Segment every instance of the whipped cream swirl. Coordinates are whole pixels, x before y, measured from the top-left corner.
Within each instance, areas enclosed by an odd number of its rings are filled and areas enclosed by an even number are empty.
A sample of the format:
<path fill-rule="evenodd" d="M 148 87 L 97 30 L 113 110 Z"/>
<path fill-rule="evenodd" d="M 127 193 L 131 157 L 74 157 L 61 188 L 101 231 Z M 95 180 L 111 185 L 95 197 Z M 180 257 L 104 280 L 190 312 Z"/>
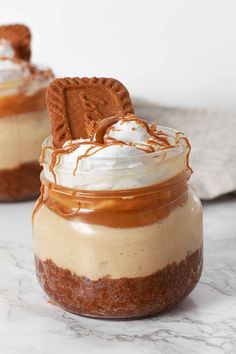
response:
<path fill-rule="evenodd" d="M 54 76 L 52 71 L 50 69 L 43 67 L 35 66 L 25 61 L 17 59 L 0 58 L 0 96 L 7 96 L 16 95 L 20 93 L 27 95 L 32 95 L 42 88 L 46 88 Z"/>
<path fill-rule="evenodd" d="M 6 85 L 15 84 L 19 83 L 19 84 L 30 76 L 30 71 L 28 63 L 27 63 L 23 61 L 10 59 L 1 59 L 0 62 L 0 83 L 1 85 L 5 84 Z"/>
<path fill-rule="evenodd" d="M 11 44 L 11 42 L 3 38 L 1 39 L 0 40 L 0 58 L 9 58 L 13 59 L 15 55 L 15 52 Z"/>
<path fill-rule="evenodd" d="M 14 59 L 15 53 L 10 41 L 4 39 L 0 39 L 0 86 L 6 86 L 19 85 L 23 81 L 30 76 L 30 71 L 28 63 L 18 59 Z"/>
<path fill-rule="evenodd" d="M 89 140 L 81 139 L 66 142 L 62 149 L 57 149 L 53 146 L 51 137 L 47 138 L 43 144 L 43 150 L 41 158 L 41 164 L 43 165 L 45 178 L 49 181 L 65 187 L 71 188 L 91 190 L 120 190 L 134 188 L 138 188 L 162 182 L 182 172 L 188 168 L 188 156 L 190 147 L 188 142 L 184 135 L 172 129 L 154 124 L 149 124 L 133 115 L 126 115 L 128 116 L 115 118 L 114 117 L 108 118 L 100 122 Z"/>
<path fill-rule="evenodd" d="M 38 91 L 39 89 L 47 87 L 54 75 L 50 69 L 43 67 L 37 67 L 26 61 L 19 59 L 15 59 L 15 53 L 10 41 L 4 39 L 0 39 L 0 96 L 6 96 L 15 95 L 22 92 L 27 95 L 31 95 Z"/>

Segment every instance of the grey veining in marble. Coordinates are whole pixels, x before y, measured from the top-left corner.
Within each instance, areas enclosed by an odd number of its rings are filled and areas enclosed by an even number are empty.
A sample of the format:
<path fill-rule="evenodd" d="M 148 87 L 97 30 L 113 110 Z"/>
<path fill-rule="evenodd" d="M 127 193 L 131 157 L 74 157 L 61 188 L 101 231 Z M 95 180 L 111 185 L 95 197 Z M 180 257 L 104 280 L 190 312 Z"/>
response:
<path fill-rule="evenodd" d="M 89 319 L 75 316 L 67 313 L 53 305 L 48 303 L 35 279 L 32 247 L 31 226 L 30 222 L 33 203 L 29 202 L 17 204 L 0 204 L 0 354 L 36 354 L 57 353 L 82 354 L 105 353 L 114 354 L 122 352 L 126 353 L 145 354 L 187 354 L 192 353 L 211 354 L 236 354 L 236 197 L 231 196 L 222 198 L 216 201 L 204 204 L 205 262 L 203 275 L 199 285 L 188 298 L 177 307 L 166 313 L 151 319 L 131 321 L 110 321 Z"/>

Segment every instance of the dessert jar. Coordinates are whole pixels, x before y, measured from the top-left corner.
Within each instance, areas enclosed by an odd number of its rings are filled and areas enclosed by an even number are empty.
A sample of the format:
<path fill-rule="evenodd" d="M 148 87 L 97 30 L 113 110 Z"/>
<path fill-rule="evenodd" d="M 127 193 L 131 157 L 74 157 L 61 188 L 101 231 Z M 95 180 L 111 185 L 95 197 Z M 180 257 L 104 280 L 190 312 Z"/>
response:
<path fill-rule="evenodd" d="M 144 156 L 135 156 L 124 158 L 93 158 L 82 171 L 60 165 L 60 154 L 63 149 L 58 150 L 50 146 L 50 138 L 44 142 L 42 158 L 43 168 L 41 194 L 33 211 L 33 234 L 37 277 L 42 287 L 51 300 L 66 310 L 76 314 L 100 318 L 125 319 L 144 317 L 156 314 L 180 302 L 193 290 L 199 280 L 202 269 L 202 211 L 200 202 L 192 189 L 187 185 L 191 172 L 187 160 L 189 149 L 184 139 L 175 148 L 162 152 L 158 151 Z M 77 172 L 80 188 L 69 188 L 64 186 L 70 181 L 71 186 Z"/>
<path fill-rule="evenodd" d="M 28 63 L 20 61 L 7 59 L 2 59 L 0 63 L 2 67 L 0 74 L 0 201 L 14 201 L 30 199 L 37 197 L 39 193 L 40 185 L 39 175 L 41 170 L 38 160 L 40 155 L 41 145 L 43 141 L 50 131 L 45 100 L 45 90 L 53 76 L 51 70 L 42 70 L 35 67 Z"/>

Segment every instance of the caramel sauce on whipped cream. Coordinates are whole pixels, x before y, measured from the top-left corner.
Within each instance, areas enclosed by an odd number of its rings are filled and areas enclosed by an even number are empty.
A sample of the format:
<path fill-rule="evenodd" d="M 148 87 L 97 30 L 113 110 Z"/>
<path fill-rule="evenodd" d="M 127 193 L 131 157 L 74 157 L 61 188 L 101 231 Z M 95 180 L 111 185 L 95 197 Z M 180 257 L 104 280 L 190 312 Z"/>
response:
<path fill-rule="evenodd" d="M 33 218 L 44 203 L 48 208 L 64 218 L 72 219 L 76 218 L 82 222 L 107 226 L 128 228 L 147 225 L 159 221 L 168 216 L 175 207 L 184 205 L 188 200 L 187 183 L 192 171 L 189 166 L 189 158 L 190 146 L 186 137 L 181 133 L 171 130 L 172 134 L 155 124 L 150 124 L 132 114 L 124 116 L 109 117 L 101 121 L 94 130 L 90 139 L 82 139 L 66 142 L 62 148 L 57 148 L 44 143 L 40 162 L 44 169 L 43 184 L 40 197 L 34 209 Z M 105 180 L 109 180 L 109 175 L 111 172 L 114 184 L 105 186 L 96 182 L 96 177 L 102 172 Z M 79 183 L 79 176 L 88 173 L 94 176 L 94 184 L 89 182 L 86 186 Z M 127 185 L 119 186 L 119 180 L 123 178 L 118 174 L 124 169 L 123 181 L 126 177 L 125 173 L 128 171 Z M 118 166 L 109 165 L 108 161 L 118 160 Z M 142 176 L 144 170 L 148 168 L 151 163 L 150 173 Z M 59 174 L 65 172 L 70 176 L 68 180 Z M 138 179 L 141 175 L 141 179 L 136 185 L 132 183 L 132 179 Z M 66 167 L 67 159 L 75 162 Z M 152 171 L 156 171 L 158 167 L 157 175 L 152 178 Z M 145 161 L 136 166 L 135 161 L 141 160 Z M 134 168 L 140 173 L 138 177 L 134 172 Z M 179 156 L 175 149 L 182 149 Z M 92 165 L 85 166 L 84 162 Z M 78 183 L 75 182 L 78 176 Z"/>
<path fill-rule="evenodd" d="M 88 145 L 88 148 L 85 153 L 77 157 L 76 164 L 73 174 L 75 175 L 78 165 L 79 160 L 95 155 L 99 151 L 111 146 L 117 145 L 136 146 L 138 150 L 148 153 L 152 153 L 158 150 L 165 150 L 174 148 L 176 143 L 181 139 L 185 140 L 185 141 L 188 146 L 188 156 L 191 148 L 187 138 L 185 137 L 178 137 L 182 134 L 178 132 L 176 134 L 176 141 L 172 143 L 168 141 L 168 135 L 162 131 L 156 131 L 157 127 L 156 124 L 149 124 L 132 114 L 128 114 L 125 116 L 118 116 L 106 118 L 100 122 L 94 130 L 91 136 L 91 139 L 85 141 L 82 139 L 66 143 L 62 148 L 56 148 L 47 146 L 42 148 L 43 150 L 40 162 L 43 164 L 46 152 L 49 149 L 53 150 L 51 157 L 51 161 L 49 169 L 54 175 L 54 183 L 57 184 L 54 168 L 56 165 L 60 163 L 60 156 L 70 154 L 83 145 Z M 139 127 L 144 128 L 150 137 L 149 140 L 144 143 L 135 143 L 122 141 L 109 136 L 109 133 L 115 130 L 114 125 L 117 121 L 121 125 L 128 122 L 134 122 Z M 187 160 L 188 168 L 190 169 L 188 161 Z M 137 130 L 133 126 L 132 130 Z"/>
<path fill-rule="evenodd" d="M 40 111 L 46 109 L 45 94 L 47 86 L 53 77 L 53 72 L 49 69 L 41 69 L 30 63 L 19 59 L 0 57 L 0 117 L 10 116 L 17 114 Z"/>

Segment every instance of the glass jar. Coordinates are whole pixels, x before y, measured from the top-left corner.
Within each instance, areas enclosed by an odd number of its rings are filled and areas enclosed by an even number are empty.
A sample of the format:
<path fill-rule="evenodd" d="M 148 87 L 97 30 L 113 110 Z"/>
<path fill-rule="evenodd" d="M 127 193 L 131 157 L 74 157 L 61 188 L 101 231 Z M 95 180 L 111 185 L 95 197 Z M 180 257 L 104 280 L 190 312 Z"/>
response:
<path fill-rule="evenodd" d="M 202 214 L 201 203 L 188 183 L 191 172 L 186 163 L 187 146 L 183 143 L 181 149 L 173 149 L 167 152 L 164 161 L 160 153 L 149 154 L 145 163 L 145 171 L 140 169 L 140 157 L 132 158 L 132 166 L 116 169 L 113 163 L 110 169 L 107 159 L 95 172 L 90 169 L 80 174 L 81 187 L 85 181 L 95 181 L 94 186 L 116 176 L 117 180 L 128 180 L 130 176 L 142 176 L 157 171 L 154 183 L 143 187 L 109 190 L 83 189 L 62 187 L 63 178 L 69 171 L 63 170 L 61 180 L 47 178 L 42 174 L 41 196 L 38 200 L 33 213 L 33 232 L 37 277 L 42 287 L 51 300 L 66 310 L 75 314 L 100 318 L 121 319 L 144 317 L 156 314 L 180 302 L 193 290 L 199 280 L 202 269 Z M 53 149 L 49 149 L 42 157 L 45 175 L 49 176 L 51 154 Z M 126 165 L 125 158 L 122 166 Z"/>
<path fill-rule="evenodd" d="M 26 79 L 0 83 L 0 201 L 14 201 L 31 199 L 38 196 L 40 187 L 40 181 L 39 177 L 41 168 L 38 162 L 42 142 L 48 134 L 50 130 L 48 117 L 46 108 L 45 95 L 46 88 L 53 76 L 50 70 L 39 70 L 32 73 L 30 77 Z M 8 73 L 4 72 L 5 76 Z"/>

